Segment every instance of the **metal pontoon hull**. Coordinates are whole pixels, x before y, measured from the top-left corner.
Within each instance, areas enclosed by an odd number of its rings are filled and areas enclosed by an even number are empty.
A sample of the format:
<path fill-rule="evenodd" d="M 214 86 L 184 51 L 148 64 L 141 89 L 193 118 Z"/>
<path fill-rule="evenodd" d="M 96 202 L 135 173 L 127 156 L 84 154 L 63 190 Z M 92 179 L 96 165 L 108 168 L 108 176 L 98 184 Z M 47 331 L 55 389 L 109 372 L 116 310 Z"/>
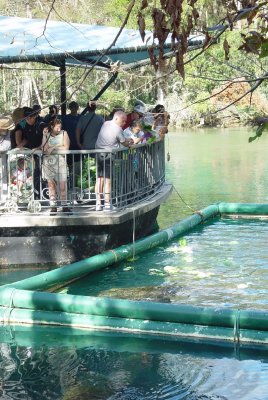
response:
<path fill-rule="evenodd" d="M 2 214 L 0 218 L 0 269 L 24 266 L 41 266 L 67 264 L 80 260 L 127 243 L 133 241 L 133 228 L 135 228 L 135 238 L 137 239 L 152 233 L 157 229 L 156 219 L 161 203 L 167 199 L 172 189 L 171 185 L 165 184 L 153 197 L 145 200 L 140 203 L 119 211 L 110 213 L 100 212 L 83 213 L 78 211 L 68 216 L 61 213 L 55 216 L 50 216 L 46 213 L 39 215 Z"/>

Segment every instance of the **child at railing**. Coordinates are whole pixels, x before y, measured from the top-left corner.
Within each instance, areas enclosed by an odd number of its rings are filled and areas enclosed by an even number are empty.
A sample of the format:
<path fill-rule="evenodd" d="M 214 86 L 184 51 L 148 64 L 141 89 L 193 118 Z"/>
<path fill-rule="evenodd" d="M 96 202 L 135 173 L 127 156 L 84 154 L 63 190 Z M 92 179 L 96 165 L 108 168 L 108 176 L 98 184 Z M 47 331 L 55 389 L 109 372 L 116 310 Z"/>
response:
<path fill-rule="evenodd" d="M 17 187 L 18 193 L 17 191 L 18 196 L 22 196 L 22 190 L 27 188 L 30 185 L 32 185 L 32 176 L 30 168 L 27 160 L 23 158 L 19 158 L 17 162 L 17 172 L 16 170 L 14 175 L 15 175 L 17 183 Z"/>
<path fill-rule="evenodd" d="M 132 122 L 131 120 L 130 126 L 124 130 L 123 134 L 125 138 L 129 140 L 131 144 L 132 143 L 135 144 L 142 143 L 144 135 L 144 133 L 142 130 L 142 122 L 139 120 L 133 120 Z"/>

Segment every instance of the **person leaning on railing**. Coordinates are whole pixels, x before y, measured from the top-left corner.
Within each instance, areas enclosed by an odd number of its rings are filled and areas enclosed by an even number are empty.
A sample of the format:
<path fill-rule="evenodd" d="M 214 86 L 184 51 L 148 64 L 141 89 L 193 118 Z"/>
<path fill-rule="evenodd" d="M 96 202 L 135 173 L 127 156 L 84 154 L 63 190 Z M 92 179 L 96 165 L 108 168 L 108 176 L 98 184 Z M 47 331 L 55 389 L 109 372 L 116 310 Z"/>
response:
<path fill-rule="evenodd" d="M 154 121 L 152 127 L 156 134 L 158 139 L 159 137 L 162 141 L 168 132 L 168 126 L 170 118 L 170 116 L 166 111 L 164 106 L 160 104 L 157 104 L 153 110 L 154 116 Z"/>
<path fill-rule="evenodd" d="M 106 121 L 103 125 L 99 133 L 96 143 L 96 149 L 102 149 L 110 152 L 113 148 L 117 148 L 122 146 L 129 147 L 131 143 L 124 136 L 122 127 L 124 126 L 127 116 L 125 112 L 121 111 L 117 111 L 111 121 Z M 97 168 L 98 174 L 95 188 L 96 196 L 96 211 L 109 211 L 114 208 L 110 202 L 111 181 L 110 172 L 110 158 L 111 153 L 97 153 L 98 170 Z M 102 207 L 101 198 L 102 193 L 104 196 L 104 207 Z"/>
<path fill-rule="evenodd" d="M 24 119 L 21 121 L 19 121 L 15 128 L 15 139 L 17 148 L 23 148 L 34 149 L 39 148 L 42 142 L 43 130 L 46 125 L 43 121 L 37 120 L 37 115 L 35 111 L 31 108 L 25 107 L 24 110 Z"/>
<path fill-rule="evenodd" d="M 142 130 L 142 122 L 138 119 L 131 121 L 131 122 L 129 127 L 125 129 L 123 133 L 125 138 L 131 142 L 132 140 L 133 144 L 137 144 L 142 143 L 144 137 L 144 133 Z"/>
<path fill-rule="evenodd" d="M 145 107 L 139 104 L 136 104 L 134 107 L 132 112 L 128 114 L 127 113 L 126 121 L 123 126 L 122 129 L 124 130 L 128 128 L 131 125 L 132 121 L 140 119 L 140 120 L 144 117 L 145 113 Z"/>

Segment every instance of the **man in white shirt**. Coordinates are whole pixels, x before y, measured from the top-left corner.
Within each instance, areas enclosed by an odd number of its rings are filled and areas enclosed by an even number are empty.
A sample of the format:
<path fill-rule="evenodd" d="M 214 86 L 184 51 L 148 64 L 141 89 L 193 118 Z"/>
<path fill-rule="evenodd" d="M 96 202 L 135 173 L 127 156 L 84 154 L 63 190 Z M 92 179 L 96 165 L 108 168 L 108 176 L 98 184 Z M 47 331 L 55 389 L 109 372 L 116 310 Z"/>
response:
<path fill-rule="evenodd" d="M 105 150 L 110 151 L 114 148 L 117 148 L 122 146 L 129 147 L 130 142 L 124 137 L 122 128 L 126 121 L 127 116 L 125 112 L 121 111 L 117 111 L 111 121 L 107 121 L 103 124 L 98 136 L 96 143 L 96 149 L 101 149 Z M 95 189 L 96 195 L 96 211 L 101 211 L 102 209 L 106 211 L 110 211 L 112 209 L 112 205 L 110 203 L 111 181 L 110 177 L 111 161 L 111 153 L 98 153 L 97 157 L 98 163 L 97 177 Z M 104 195 L 104 208 L 102 207 L 101 202 L 101 196 L 102 192 Z"/>

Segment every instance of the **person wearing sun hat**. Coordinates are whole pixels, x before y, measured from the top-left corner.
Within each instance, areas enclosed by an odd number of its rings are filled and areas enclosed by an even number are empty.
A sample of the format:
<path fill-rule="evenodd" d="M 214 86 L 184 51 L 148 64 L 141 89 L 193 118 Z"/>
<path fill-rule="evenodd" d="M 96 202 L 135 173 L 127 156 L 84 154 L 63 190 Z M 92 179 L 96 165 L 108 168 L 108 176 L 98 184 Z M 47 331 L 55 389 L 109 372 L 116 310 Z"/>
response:
<path fill-rule="evenodd" d="M 0 129 L 3 130 L 10 130 L 14 124 L 11 117 L 7 115 L 0 115 Z"/>
<path fill-rule="evenodd" d="M 126 122 L 123 127 L 122 129 L 124 130 L 129 127 L 131 123 L 133 120 L 137 120 L 141 119 L 144 115 L 145 114 L 145 110 L 144 106 L 140 104 L 136 104 L 134 107 L 132 112 L 128 114 L 127 113 L 127 118 Z"/>
<path fill-rule="evenodd" d="M 12 120 L 9 116 L 1 115 L 0 116 L 0 152 L 4 152 L 8 151 L 11 147 L 10 131 L 14 126 L 14 124 Z"/>

